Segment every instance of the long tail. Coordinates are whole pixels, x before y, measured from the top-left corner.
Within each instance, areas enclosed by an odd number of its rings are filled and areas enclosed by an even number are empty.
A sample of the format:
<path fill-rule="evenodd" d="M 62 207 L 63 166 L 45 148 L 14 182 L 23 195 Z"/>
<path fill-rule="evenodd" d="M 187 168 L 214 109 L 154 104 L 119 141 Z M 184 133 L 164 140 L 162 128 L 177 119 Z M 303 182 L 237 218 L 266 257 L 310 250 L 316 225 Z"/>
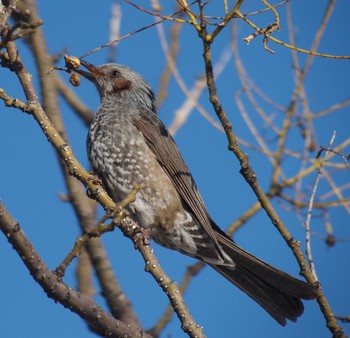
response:
<path fill-rule="evenodd" d="M 217 233 L 218 241 L 224 250 L 232 259 L 236 265 L 235 270 L 221 265 L 210 265 L 227 279 L 239 288 L 259 304 L 282 326 L 286 326 L 286 318 L 294 322 L 303 313 L 304 307 L 301 299 L 315 299 L 315 288 L 311 285 L 297 279 L 267 264 L 239 247 L 223 234 Z"/>

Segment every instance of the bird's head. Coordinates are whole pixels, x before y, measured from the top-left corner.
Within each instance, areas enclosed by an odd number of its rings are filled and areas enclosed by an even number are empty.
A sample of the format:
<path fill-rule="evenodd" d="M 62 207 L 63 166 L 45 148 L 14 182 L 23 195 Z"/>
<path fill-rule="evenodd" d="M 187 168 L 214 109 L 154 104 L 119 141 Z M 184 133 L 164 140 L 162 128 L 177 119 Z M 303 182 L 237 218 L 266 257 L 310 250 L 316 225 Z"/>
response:
<path fill-rule="evenodd" d="M 102 101 L 105 98 L 109 98 L 113 96 L 124 97 L 131 101 L 135 102 L 137 104 L 146 105 L 147 108 L 155 112 L 155 101 L 154 94 L 151 88 L 141 75 L 126 66 L 110 63 L 98 66 L 95 66 L 81 59 L 81 63 L 88 71 L 80 69 L 75 69 L 75 71 L 87 79 L 94 83 L 99 93 Z"/>

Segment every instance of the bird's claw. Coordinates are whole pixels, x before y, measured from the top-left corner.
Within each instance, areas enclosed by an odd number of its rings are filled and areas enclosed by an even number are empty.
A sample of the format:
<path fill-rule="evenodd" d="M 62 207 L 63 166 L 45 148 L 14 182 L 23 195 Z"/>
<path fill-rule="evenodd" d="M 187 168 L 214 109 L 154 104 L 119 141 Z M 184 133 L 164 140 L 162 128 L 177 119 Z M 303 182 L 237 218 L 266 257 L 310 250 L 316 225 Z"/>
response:
<path fill-rule="evenodd" d="M 92 171 L 90 171 L 89 174 L 90 174 L 90 178 L 89 179 L 93 181 L 94 181 L 94 183 L 102 186 L 102 181 L 100 177 L 98 177 L 96 173 Z"/>
<path fill-rule="evenodd" d="M 95 186 L 99 186 L 103 187 L 102 181 L 95 173 L 91 172 L 90 171 L 90 175 L 87 180 L 88 181 L 92 181 L 92 182 Z M 96 192 L 99 188 L 98 187 L 96 191 L 93 192 L 89 187 L 86 192 L 87 196 L 92 199 L 96 199 Z"/>
<path fill-rule="evenodd" d="M 150 243 L 151 232 L 151 228 L 142 228 L 141 226 L 139 230 L 138 228 L 138 231 L 134 236 L 133 238 L 134 244 L 135 249 L 138 249 L 141 240 L 144 245 L 149 245 Z"/>

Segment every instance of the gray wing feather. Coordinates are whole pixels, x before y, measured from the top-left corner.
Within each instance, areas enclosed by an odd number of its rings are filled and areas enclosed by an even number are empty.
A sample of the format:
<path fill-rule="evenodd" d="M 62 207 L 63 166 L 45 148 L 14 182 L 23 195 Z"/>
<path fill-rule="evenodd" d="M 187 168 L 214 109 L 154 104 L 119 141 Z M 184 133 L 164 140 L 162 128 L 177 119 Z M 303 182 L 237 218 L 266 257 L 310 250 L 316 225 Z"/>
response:
<path fill-rule="evenodd" d="M 212 227 L 212 221 L 207 211 L 202 198 L 198 190 L 194 180 L 178 149 L 177 145 L 165 126 L 157 116 L 149 113 L 143 114 L 134 119 L 133 124 L 140 130 L 144 137 L 146 142 L 152 151 L 156 156 L 158 161 L 173 183 L 184 201 L 203 227 L 221 253 L 221 249 L 217 240 L 216 233 Z"/>

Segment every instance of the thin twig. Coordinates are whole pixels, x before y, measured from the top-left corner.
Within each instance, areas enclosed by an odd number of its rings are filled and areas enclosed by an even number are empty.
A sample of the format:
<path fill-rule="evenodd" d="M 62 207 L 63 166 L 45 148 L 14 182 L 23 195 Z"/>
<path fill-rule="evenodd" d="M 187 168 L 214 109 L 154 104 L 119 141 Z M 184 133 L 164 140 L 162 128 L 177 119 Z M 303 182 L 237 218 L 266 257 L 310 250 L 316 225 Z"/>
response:
<path fill-rule="evenodd" d="M 318 278 L 316 273 L 315 266 L 312 256 L 311 245 L 311 238 L 310 227 L 312 212 L 314 201 L 315 196 L 321 176 L 322 172 L 323 163 L 327 161 L 327 158 L 329 153 L 327 150 L 324 157 L 320 165 L 315 181 L 310 198 L 308 209 L 307 216 L 305 223 L 306 237 L 306 253 L 310 266 L 311 271 L 316 281 L 318 281 Z M 335 138 L 336 132 L 334 132 L 331 139 L 329 146 L 330 147 L 331 147 L 333 143 Z"/>
<path fill-rule="evenodd" d="M 87 56 L 98 51 L 111 45 L 119 42 L 131 36 L 141 32 L 152 27 L 157 25 L 166 20 L 168 19 L 164 18 L 159 20 L 158 20 L 155 22 L 140 28 L 125 35 L 117 39 L 113 40 L 94 49 L 86 53 L 79 57 L 79 59 L 85 58 Z M 182 9 L 178 11 L 177 11 L 170 15 L 170 17 L 171 17 L 177 14 L 182 11 Z"/>
<path fill-rule="evenodd" d="M 239 10 L 236 10 L 236 15 L 246 22 L 246 23 L 252 27 L 255 31 L 252 35 L 253 38 L 258 35 L 263 33 L 265 37 L 287 48 L 289 48 L 302 53 L 308 54 L 312 56 L 316 56 L 328 58 L 341 59 L 350 59 L 350 55 L 333 55 L 324 53 L 320 53 L 316 52 L 313 50 L 306 50 L 292 45 L 284 42 L 273 37 L 269 34 L 264 34 L 266 29 L 262 29 L 257 26 L 252 22 L 245 17 Z M 251 38 L 248 37 L 244 39 L 247 39 L 250 43 L 251 39 Z"/>
<path fill-rule="evenodd" d="M 323 151 L 326 151 L 331 152 L 340 156 L 344 161 L 347 167 L 349 168 L 349 164 L 350 156 L 349 154 L 345 154 L 334 150 L 329 147 L 325 147 L 321 146 L 320 148 L 321 148 L 317 155 L 317 159 L 320 156 Z"/>

